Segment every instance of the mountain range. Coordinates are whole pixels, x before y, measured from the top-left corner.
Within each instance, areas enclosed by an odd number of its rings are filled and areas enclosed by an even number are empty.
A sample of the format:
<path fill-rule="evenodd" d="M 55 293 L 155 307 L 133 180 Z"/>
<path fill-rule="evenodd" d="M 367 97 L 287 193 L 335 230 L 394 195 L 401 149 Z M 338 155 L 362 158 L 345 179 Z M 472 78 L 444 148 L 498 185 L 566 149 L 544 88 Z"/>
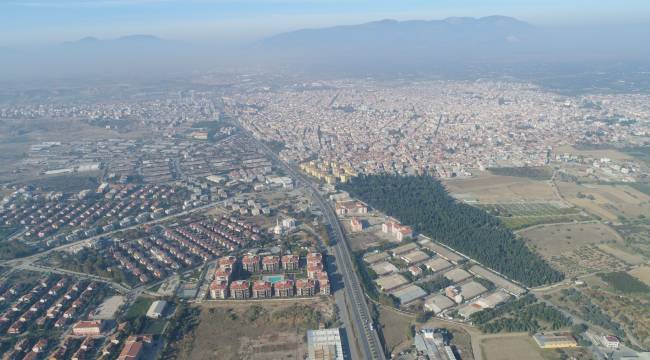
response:
<path fill-rule="evenodd" d="M 540 27 L 507 16 L 490 16 L 481 18 L 457 17 L 440 20 L 413 20 L 409 21 L 383 20 L 361 24 L 313 29 L 303 29 L 274 35 L 252 43 L 228 47 L 171 41 L 148 35 L 133 35 L 107 40 L 90 37 L 57 45 L 30 50 L 0 49 L 0 78 L 11 76 L 53 77 L 102 75 L 111 76 L 163 76 L 171 72 L 189 72 L 197 70 L 261 69 L 271 71 L 290 71 L 316 74 L 321 73 L 350 76 L 364 76 L 376 74 L 431 73 L 443 76 L 450 73 L 467 73 L 468 69 L 499 72 L 512 67 L 535 67 L 541 64 L 581 64 L 599 62 L 650 62 L 650 48 L 643 45 L 650 36 L 650 26 L 585 27 L 581 26 L 560 28 Z"/>

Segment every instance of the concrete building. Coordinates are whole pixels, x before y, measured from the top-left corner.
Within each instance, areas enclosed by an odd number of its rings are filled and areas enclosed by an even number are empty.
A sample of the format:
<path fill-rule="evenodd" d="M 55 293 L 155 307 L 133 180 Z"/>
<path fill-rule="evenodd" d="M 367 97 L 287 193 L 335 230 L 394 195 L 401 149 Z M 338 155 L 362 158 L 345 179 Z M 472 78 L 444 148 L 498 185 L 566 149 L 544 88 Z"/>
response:
<path fill-rule="evenodd" d="M 253 282 L 252 291 L 252 297 L 257 299 L 258 298 L 270 298 L 272 295 L 272 286 L 270 282 L 261 280 L 260 280 Z"/>
<path fill-rule="evenodd" d="M 401 259 L 405 261 L 408 264 L 414 264 L 422 262 L 429 259 L 429 257 L 427 254 L 420 250 L 415 250 L 404 254 L 400 255 Z"/>
<path fill-rule="evenodd" d="M 290 271 L 294 271 L 299 269 L 299 257 L 296 255 L 285 255 L 281 257 L 282 265 L 282 269 Z"/>
<path fill-rule="evenodd" d="M 260 257 L 256 255 L 247 255 L 242 258 L 242 268 L 246 271 L 250 272 L 251 273 L 255 273 L 260 271 Z"/>
<path fill-rule="evenodd" d="M 217 282 L 219 281 L 213 281 L 210 285 L 210 297 L 213 299 L 227 299 L 228 297 L 228 283 L 225 281 Z"/>
<path fill-rule="evenodd" d="M 466 271 L 460 268 L 456 268 L 449 271 L 444 274 L 444 277 L 448 279 L 454 283 L 457 283 L 463 281 L 472 277 L 472 275 Z"/>
<path fill-rule="evenodd" d="M 388 292 L 401 286 L 409 282 L 405 277 L 399 274 L 393 274 L 391 275 L 383 276 L 376 279 L 375 282 L 381 289 L 383 291 Z"/>
<path fill-rule="evenodd" d="M 299 279 L 295 281 L 296 292 L 296 296 L 313 296 L 315 293 L 315 281 L 311 279 Z"/>
<path fill-rule="evenodd" d="M 425 297 L 428 293 L 416 285 L 410 284 L 395 291 L 390 294 L 394 296 L 399 299 L 401 305 L 405 305 L 410 303 L 418 299 Z"/>
<path fill-rule="evenodd" d="M 430 311 L 437 315 L 438 314 L 454 306 L 456 304 L 452 300 L 445 296 L 439 294 L 435 294 L 425 298 L 424 308 L 428 311 Z"/>
<path fill-rule="evenodd" d="M 92 320 L 88 321 L 80 321 L 75 324 L 72 329 L 72 334 L 79 336 L 98 336 L 102 334 L 103 329 L 104 325 L 103 321 L 99 320 Z"/>
<path fill-rule="evenodd" d="M 268 272 L 275 272 L 279 270 L 280 261 L 278 256 L 274 256 L 270 255 L 268 256 L 264 256 L 262 259 L 262 267 L 263 271 Z"/>
<path fill-rule="evenodd" d="M 433 272 L 437 272 L 442 271 L 448 269 L 452 267 L 452 264 L 448 261 L 440 257 L 435 257 L 431 259 L 424 263 L 424 266 L 429 270 Z"/>
<path fill-rule="evenodd" d="M 273 284 L 274 291 L 274 295 L 277 297 L 289 297 L 294 296 L 294 284 L 292 280 L 282 280 L 284 281 L 279 281 Z"/>
<path fill-rule="evenodd" d="M 381 261 L 370 265 L 370 268 L 379 276 L 383 276 L 389 274 L 398 272 L 399 270 L 396 266 L 391 263 L 387 261 Z"/>
<path fill-rule="evenodd" d="M 246 299 L 250 298 L 250 285 L 248 281 L 244 280 L 233 281 L 230 285 L 230 294 L 232 298 L 237 299 Z"/>
<path fill-rule="evenodd" d="M 310 330 L 307 332 L 308 352 L 308 360 L 345 360 L 339 329 L 323 329 L 321 330 Z"/>

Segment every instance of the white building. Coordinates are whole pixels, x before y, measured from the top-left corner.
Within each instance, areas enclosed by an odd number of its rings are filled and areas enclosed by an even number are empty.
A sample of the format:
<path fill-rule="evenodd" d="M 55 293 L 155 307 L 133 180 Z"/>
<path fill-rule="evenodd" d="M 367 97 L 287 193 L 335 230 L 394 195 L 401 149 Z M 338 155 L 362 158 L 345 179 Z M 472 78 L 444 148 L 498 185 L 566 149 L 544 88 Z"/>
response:
<path fill-rule="evenodd" d="M 156 301 L 154 301 L 149 308 L 146 314 L 146 316 L 153 319 L 157 319 L 161 317 L 163 313 L 166 306 L 166 301 L 160 300 Z"/>

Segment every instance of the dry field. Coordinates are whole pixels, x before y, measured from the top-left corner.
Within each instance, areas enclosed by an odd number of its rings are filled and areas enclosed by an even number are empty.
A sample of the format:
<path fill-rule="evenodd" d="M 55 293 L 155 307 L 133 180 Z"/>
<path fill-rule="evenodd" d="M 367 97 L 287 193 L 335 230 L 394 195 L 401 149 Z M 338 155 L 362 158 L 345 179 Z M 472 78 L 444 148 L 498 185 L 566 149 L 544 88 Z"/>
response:
<path fill-rule="evenodd" d="M 322 321 L 332 316 L 332 307 L 329 298 L 320 300 L 293 301 L 219 302 L 210 302 L 201 304 L 200 322 L 195 331 L 191 343 L 183 344 L 179 359 L 259 359 L 263 360 L 280 359 L 303 359 L 307 353 L 306 330 L 317 328 Z"/>
<path fill-rule="evenodd" d="M 563 146 L 557 148 L 556 151 L 558 153 L 569 153 L 575 155 L 582 155 L 587 157 L 602 158 L 609 158 L 615 160 L 628 160 L 633 158 L 631 156 L 621 152 L 614 149 L 609 149 L 583 150 L 579 150 L 571 146 Z"/>
<path fill-rule="evenodd" d="M 526 334 L 521 334 L 518 336 L 506 336 L 502 335 L 492 338 L 486 338 L 482 340 L 480 345 L 483 359 L 488 360 L 519 360 L 523 359 L 530 360 L 536 360 L 559 359 L 558 354 L 552 350 L 542 350 L 535 344 L 531 337 Z"/>
<path fill-rule="evenodd" d="M 650 212 L 650 196 L 642 193 L 628 186 L 622 185 L 613 185 L 579 184 L 564 182 L 558 182 L 558 187 L 564 198 L 568 201 L 590 213 L 603 219 L 615 222 L 619 221 L 619 217 L 632 218 L 637 218 L 641 215 L 647 216 Z"/>
<path fill-rule="evenodd" d="M 553 266 L 564 273 L 568 277 L 578 276 L 597 271 L 612 271 L 625 269 L 631 263 L 627 263 L 634 255 L 623 252 L 613 245 L 622 244 L 622 238 L 612 229 L 604 224 L 595 223 L 583 224 L 565 224 L 545 225 L 522 231 L 518 234 L 525 239 L 531 248 L 535 250 Z"/>
<path fill-rule="evenodd" d="M 392 352 L 396 350 L 401 344 L 410 343 L 411 339 L 408 339 L 408 335 L 411 324 L 414 323 L 414 319 L 405 315 L 400 314 L 392 310 L 381 307 L 379 311 L 379 322 L 381 323 L 383 335 L 389 350 Z"/>
<path fill-rule="evenodd" d="M 485 172 L 475 177 L 464 179 L 459 179 L 443 180 L 451 195 L 461 200 L 469 202 L 491 203 L 516 202 L 532 202 L 561 201 L 556 195 L 551 185 L 545 181 L 538 181 L 520 177 L 498 176 Z"/>
<path fill-rule="evenodd" d="M 650 266 L 646 265 L 644 266 L 638 267 L 634 269 L 629 272 L 630 274 L 631 275 L 635 277 L 649 286 L 650 286 Z"/>

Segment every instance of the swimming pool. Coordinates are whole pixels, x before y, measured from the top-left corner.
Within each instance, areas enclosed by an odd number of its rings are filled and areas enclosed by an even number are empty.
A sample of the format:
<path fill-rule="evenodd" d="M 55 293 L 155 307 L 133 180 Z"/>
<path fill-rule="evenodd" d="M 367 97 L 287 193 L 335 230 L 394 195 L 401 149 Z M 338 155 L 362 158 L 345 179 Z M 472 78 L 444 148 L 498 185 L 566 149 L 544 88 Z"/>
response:
<path fill-rule="evenodd" d="M 263 279 L 272 283 L 273 284 L 277 282 L 285 280 L 284 279 L 284 275 L 267 275 L 269 276 L 264 276 Z"/>

